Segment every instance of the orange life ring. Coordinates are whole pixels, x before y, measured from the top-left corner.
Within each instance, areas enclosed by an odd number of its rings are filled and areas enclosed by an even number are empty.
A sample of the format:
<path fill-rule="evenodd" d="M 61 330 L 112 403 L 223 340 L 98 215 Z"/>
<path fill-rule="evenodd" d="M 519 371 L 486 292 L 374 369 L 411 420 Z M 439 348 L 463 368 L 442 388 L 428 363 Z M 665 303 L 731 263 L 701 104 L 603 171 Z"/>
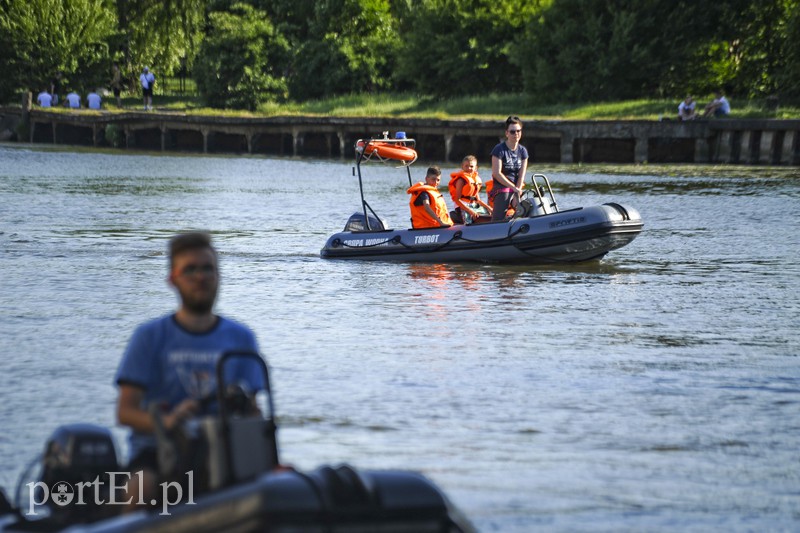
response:
<path fill-rule="evenodd" d="M 396 143 L 392 143 L 373 141 L 369 141 L 364 146 L 360 146 L 366 155 L 370 155 L 375 152 L 379 157 L 408 162 L 416 160 L 417 154 L 414 149 Z"/>

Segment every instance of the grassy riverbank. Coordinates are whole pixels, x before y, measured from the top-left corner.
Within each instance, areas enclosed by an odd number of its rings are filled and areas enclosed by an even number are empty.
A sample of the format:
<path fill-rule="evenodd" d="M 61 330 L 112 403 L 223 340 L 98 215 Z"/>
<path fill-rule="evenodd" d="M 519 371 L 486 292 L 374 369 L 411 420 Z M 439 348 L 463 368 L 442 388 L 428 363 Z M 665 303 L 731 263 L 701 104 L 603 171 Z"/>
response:
<path fill-rule="evenodd" d="M 527 96 L 509 94 L 466 97 L 443 100 L 429 99 L 406 93 L 400 94 L 379 93 L 352 95 L 302 103 L 265 104 L 255 112 L 214 109 L 203 107 L 199 99 L 182 96 L 158 95 L 154 96 L 154 105 L 161 110 L 169 110 L 204 115 L 243 116 L 331 116 L 349 117 L 366 116 L 372 117 L 499 120 L 513 113 L 530 120 L 643 120 L 676 119 L 677 109 L 680 99 L 645 99 L 603 103 L 542 105 L 534 102 Z M 778 105 L 777 109 L 769 109 L 765 100 L 744 101 L 731 97 L 731 118 L 800 119 L 800 105 Z M 137 96 L 123 98 L 123 108 L 141 109 L 141 99 Z M 712 97 L 697 96 L 698 107 L 702 108 Z M 117 108 L 112 104 L 107 107 L 112 111 Z M 110 103 L 113 99 L 106 98 L 105 103 Z"/>

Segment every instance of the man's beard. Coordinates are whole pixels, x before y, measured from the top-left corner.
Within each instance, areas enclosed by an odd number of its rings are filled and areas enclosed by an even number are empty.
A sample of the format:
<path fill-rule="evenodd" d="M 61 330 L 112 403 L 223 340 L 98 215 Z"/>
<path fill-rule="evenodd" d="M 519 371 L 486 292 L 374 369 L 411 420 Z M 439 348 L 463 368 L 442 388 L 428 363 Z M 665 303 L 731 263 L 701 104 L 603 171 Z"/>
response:
<path fill-rule="evenodd" d="M 217 293 L 216 289 L 205 297 L 195 297 L 187 295 L 181 292 L 181 299 L 184 308 L 193 314 L 200 315 L 208 313 L 213 309 Z"/>

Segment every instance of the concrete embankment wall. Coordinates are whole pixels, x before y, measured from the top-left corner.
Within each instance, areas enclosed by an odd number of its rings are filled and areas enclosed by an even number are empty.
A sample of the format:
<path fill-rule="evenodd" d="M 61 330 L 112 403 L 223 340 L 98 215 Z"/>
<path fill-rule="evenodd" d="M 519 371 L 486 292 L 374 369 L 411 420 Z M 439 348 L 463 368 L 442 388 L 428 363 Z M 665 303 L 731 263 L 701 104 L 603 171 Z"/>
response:
<path fill-rule="evenodd" d="M 168 112 L 93 112 L 84 110 L 65 113 L 34 109 L 29 112 L 29 142 L 71 145 L 109 146 L 114 137 L 121 148 L 209 153 L 232 153 L 351 158 L 358 139 L 382 136 L 382 132 L 405 131 L 408 137 L 416 139 L 420 159 L 456 162 L 469 152 L 486 159 L 495 144 L 503 138 L 503 125 L 493 121 L 465 120 L 301 117 L 240 118 L 197 116 Z M 532 162 L 571 163 L 710 163 L 800 165 L 800 120 L 714 119 L 688 122 L 668 121 L 526 121 L 523 143 L 532 153 Z M 20 108 L 0 108 L 0 132 L 14 131 L 23 114 Z"/>

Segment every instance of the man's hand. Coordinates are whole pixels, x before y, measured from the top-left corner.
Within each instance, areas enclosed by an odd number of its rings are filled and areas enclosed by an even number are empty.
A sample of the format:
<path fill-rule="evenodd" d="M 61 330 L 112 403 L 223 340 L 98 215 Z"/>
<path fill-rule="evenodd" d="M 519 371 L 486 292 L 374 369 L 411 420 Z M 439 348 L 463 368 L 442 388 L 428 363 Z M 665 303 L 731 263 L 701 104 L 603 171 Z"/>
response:
<path fill-rule="evenodd" d="M 163 417 L 163 422 L 165 429 L 169 431 L 181 425 L 186 420 L 194 416 L 199 410 L 199 403 L 193 399 L 186 399 L 179 404 L 169 413 Z"/>

